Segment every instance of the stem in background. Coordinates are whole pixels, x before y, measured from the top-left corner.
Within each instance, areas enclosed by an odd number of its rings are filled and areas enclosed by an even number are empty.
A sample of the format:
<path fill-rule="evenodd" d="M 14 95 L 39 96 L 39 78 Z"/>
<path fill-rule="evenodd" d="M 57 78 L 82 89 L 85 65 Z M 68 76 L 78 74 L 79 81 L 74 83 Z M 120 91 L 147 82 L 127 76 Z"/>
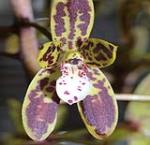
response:
<path fill-rule="evenodd" d="M 18 33 L 18 29 L 24 27 L 33 27 L 39 31 L 51 41 L 52 39 L 50 32 L 45 28 L 36 23 L 36 21 L 34 22 L 22 22 L 15 24 L 17 25 L 7 26 L 0 26 L 0 30 L 1 34 L 0 32 L 0 37 L 8 37 L 6 36 L 10 33 Z"/>
<path fill-rule="evenodd" d="M 0 38 L 4 38 L 8 36 L 10 32 L 11 33 L 17 33 L 17 28 L 13 26 L 0 26 Z"/>
<path fill-rule="evenodd" d="M 19 53 L 13 54 L 12 54 L 5 52 L 0 52 L 0 56 L 11 57 L 9 58 L 18 59 L 21 57 L 19 57 Z"/>
<path fill-rule="evenodd" d="M 116 94 L 116 99 L 119 101 L 150 101 L 150 96 L 146 95 L 142 95 L 130 94 Z"/>
<path fill-rule="evenodd" d="M 21 27 L 24 26 L 22 27 L 27 27 L 31 26 L 35 28 L 45 35 L 49 40 L 53 40 L 52 39 L 50 32 L 45 28 L 39 25 L 34 22 L 24 22 L 20 23 Z M 21 24 L 22 24 L 22 25 L 21 26 Z"/>
<path fill-rule="evenodd" d="M 150 95 L 144 95 L 130 94 L 115 94 L 115 96 L 118 102 L 119 101 L 132 101 L 145 102 L 150 102 Z M 65 104 L 65 102 L 61 101 L 61 104 Z"/>
<path fill-rule="evenodd" d="M 20 39 L 21 57 L 25 65 L 25 66 L 31 75 L 33 75 L 40 69 L 37 63 L 37 60 L 36 60 L 38 53 L 38 42 L 36 37 L 36 33 L 34 28 L 30 26 L 26 26 L 28 27 L 21 27 L 19 31 Z M 33 14 L 32 9 L 31 0 L 10 0 L 12 7 L 12 8 L 17 19 L 20 23 L 22 20 L 25 21 L 32 22 L 33 20 Z"/>

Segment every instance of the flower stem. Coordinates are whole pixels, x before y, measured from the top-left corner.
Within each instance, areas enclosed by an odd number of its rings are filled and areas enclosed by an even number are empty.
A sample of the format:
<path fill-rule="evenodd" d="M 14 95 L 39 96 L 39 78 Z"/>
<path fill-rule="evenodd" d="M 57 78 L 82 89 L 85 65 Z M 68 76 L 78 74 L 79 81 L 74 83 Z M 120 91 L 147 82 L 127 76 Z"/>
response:
<path fill-rule="evenodd" d="M 20 27 L 19 31 L 20 41 L 20 45 L 21 51 L 20 49 L 21 57 L 22 59 L 26 68 L 31 75 L 34 75 L 39 69 L 39 65 L 38 67 L 37 61 L 36 59 L 39 51 L 38 48 L 39 48 L 38 43 L 36 36 L 36 33 L 34 28 L 30 26 L 26 26 L 28 27 Z M 12 7 L 13 10 L 16 17 L 19 23 L 20 22 L 23 20 L 27 22 L 32 22 L 34 21 L 32 9 L 31 0 L 10 0 Z"/>
<path fill-rule="evenodd" d="M 118 101 L 150 101 L 150 95 L 144 95 L 130 94 L 116 94 L 116 97 Z"/>

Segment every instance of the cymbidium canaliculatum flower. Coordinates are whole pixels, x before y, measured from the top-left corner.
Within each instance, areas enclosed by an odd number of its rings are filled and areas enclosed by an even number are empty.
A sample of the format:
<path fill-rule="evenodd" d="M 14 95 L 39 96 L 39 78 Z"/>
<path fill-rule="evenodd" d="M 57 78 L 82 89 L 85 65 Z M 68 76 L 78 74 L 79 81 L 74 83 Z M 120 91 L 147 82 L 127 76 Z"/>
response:
<path fill-rule="evenodd" d="M 22 110 L 23 125 L 29 137 L 36 141 L 42 141 L 46 139 L 54 129 L 56 123 L 58 104 L 60 103 L 60 99 L 69 104 L 69 105 L 77 103 L 78 109 L 82 119 L 91 135 L 98 139 L 103 139 L 111 134 L 116 126 L 118 117 L 118 111 L 116 98 L 109 82 L 100 69 L 101 68 L 111 65 L 114 61 L 116 56 L 116 46 L 106 41 L 100 39 L 90 38 L 89 37 L 94 21 L 94 9 L 92 0 L 54 0 L 51 9 L 51 30 L 53 41 L 44 44 L 40 51 L 38 59 L 39 64 L 42 68 L 36 75 L 30 84 L 25 97 Z"/>

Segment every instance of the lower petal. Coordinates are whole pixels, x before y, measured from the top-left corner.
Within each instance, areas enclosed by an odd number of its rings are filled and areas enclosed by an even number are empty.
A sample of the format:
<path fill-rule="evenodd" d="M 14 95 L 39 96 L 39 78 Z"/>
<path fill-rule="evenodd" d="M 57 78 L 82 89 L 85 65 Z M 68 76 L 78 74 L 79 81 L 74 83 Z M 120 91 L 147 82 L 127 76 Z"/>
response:
<path fill-rule="evenodd" d="M 104 75 L 99 69 L 92 67 L 89 70 L 89 76 L 91 80 L 92 86 L 90 93 L 86 97 L 84 100 L 78 103 L 78 107 L 81 117 L 85 124 L 88 130 L 94 137 L 98 139 L 102 139 L 110 135 L 114 130 L 116 126 L 118 118 L 118 112 L 117 101 L 116 101 L 114 93 L 108 81 Z"/>
<path fill-rule="evenodd" d="M 22 115 L 23 123 L 25 130 L 29 136 L 31 138 L 36 141 L 42 141 L 46 139 L 53 130 L 55 126 L 56 122 L 57 114 L 57 110 L 59 102 L 55 89 L 55 84 L 57 76 L 58 78 L 59 73 L 51 69 L 41 69 L 34 78 L 28 88 L 23 104 L 22 111 Z"/>

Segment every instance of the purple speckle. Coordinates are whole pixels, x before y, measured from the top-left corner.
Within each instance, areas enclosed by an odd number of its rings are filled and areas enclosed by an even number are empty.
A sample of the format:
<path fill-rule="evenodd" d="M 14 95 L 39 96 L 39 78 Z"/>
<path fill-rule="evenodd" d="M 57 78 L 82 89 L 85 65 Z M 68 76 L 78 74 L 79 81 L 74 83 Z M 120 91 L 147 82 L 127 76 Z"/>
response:
<path fill-rule="evenodd" d="M 69 95 L 71 94 L 67 91 L 65 91 L 64 93 L 65 95 Z"/>
<path fill-rule="evenodd" d="M 78 97 L 76 96 L 74 96 L 74 100 L 77 101 L 78 99 Z"/>
<path fill-rule="evenodd" d="M 86 2 L 86 5 L 82 5 L 80 6 L 84 8 L 80 8 L 83 10 L 80 12 L 84 14 L 80 16 L 81 21 L 85 22 L 83 24 L 79 24 L 78 26 L 81 30 L 82 31 L 82 35 L 86 35 L 86 30 L 87 32 L 88 25 L 90 22 L 90 14 L 88 13 L 90 10 L 90 8 L 88 4 Z"/>
<path fill-rule="evenodd" d="M 49 78 L 45 78 L 43 79 L 39 82 L 41 90 L 45 89 L 44 88 L 48 83 L 49 82 Z"/>
<path fill-rule="evenodd" d="M 43 61 L 48 63 L 48 66 L 50 66 L 54 64 L 54 56 L 52 56 L 52 54 L 56 48 L 56 46 L 55 45 L 51 45 L 44 54 L 43 57 L 41 57 L 40 61 L 42 62 Z M 57 57 L 58 57 L 58 56 L 57 55 Z"/>
<path fill-rule="evenodd" d="M 82 22 L 83 23 L 78 25 L 78 26 L 80 29 L 82 33 L 82 35 L 86 35 L 87 29 L 90 22 L 90 14 L 87 12 L 91 11 L 89 4 L 87 0 L 71 0 L 67 3 L 68 13 L 69 11 L 70 23 L 70 30 L 69 39 L 73 39 L 74 38 L 74 34 L 76 30 L 75 27 L 76 22 L 77 18 L 77 17 L 79 14 L 79 13 L 81 14 L 80 19 Z"/>
<path fill-rule="evenodd" d="M 93 73 L 88 71 L 86 73 L 89 79 L 91 80 L 95 80 L 96 79 Z"/>
<path fill-rule="evenodd" d="M 68 103 L 71 104 L 74 102 L 72 100 L 68 100 Z"/>
<path fill-rule="evenodd" d="M 65 13 L 64 9 L 65 11 L 65 6 L 63 2 L 62 2 L 58 3 L 58 4 L 56 8 L 57 13 L 56 14 L 54 17 L 54 19 L 56 23 L 55 30 L 57 36 L 61 36 L 64 31 L 65 33 L 64 22 L 63 17 L 67 15 Z"/>

